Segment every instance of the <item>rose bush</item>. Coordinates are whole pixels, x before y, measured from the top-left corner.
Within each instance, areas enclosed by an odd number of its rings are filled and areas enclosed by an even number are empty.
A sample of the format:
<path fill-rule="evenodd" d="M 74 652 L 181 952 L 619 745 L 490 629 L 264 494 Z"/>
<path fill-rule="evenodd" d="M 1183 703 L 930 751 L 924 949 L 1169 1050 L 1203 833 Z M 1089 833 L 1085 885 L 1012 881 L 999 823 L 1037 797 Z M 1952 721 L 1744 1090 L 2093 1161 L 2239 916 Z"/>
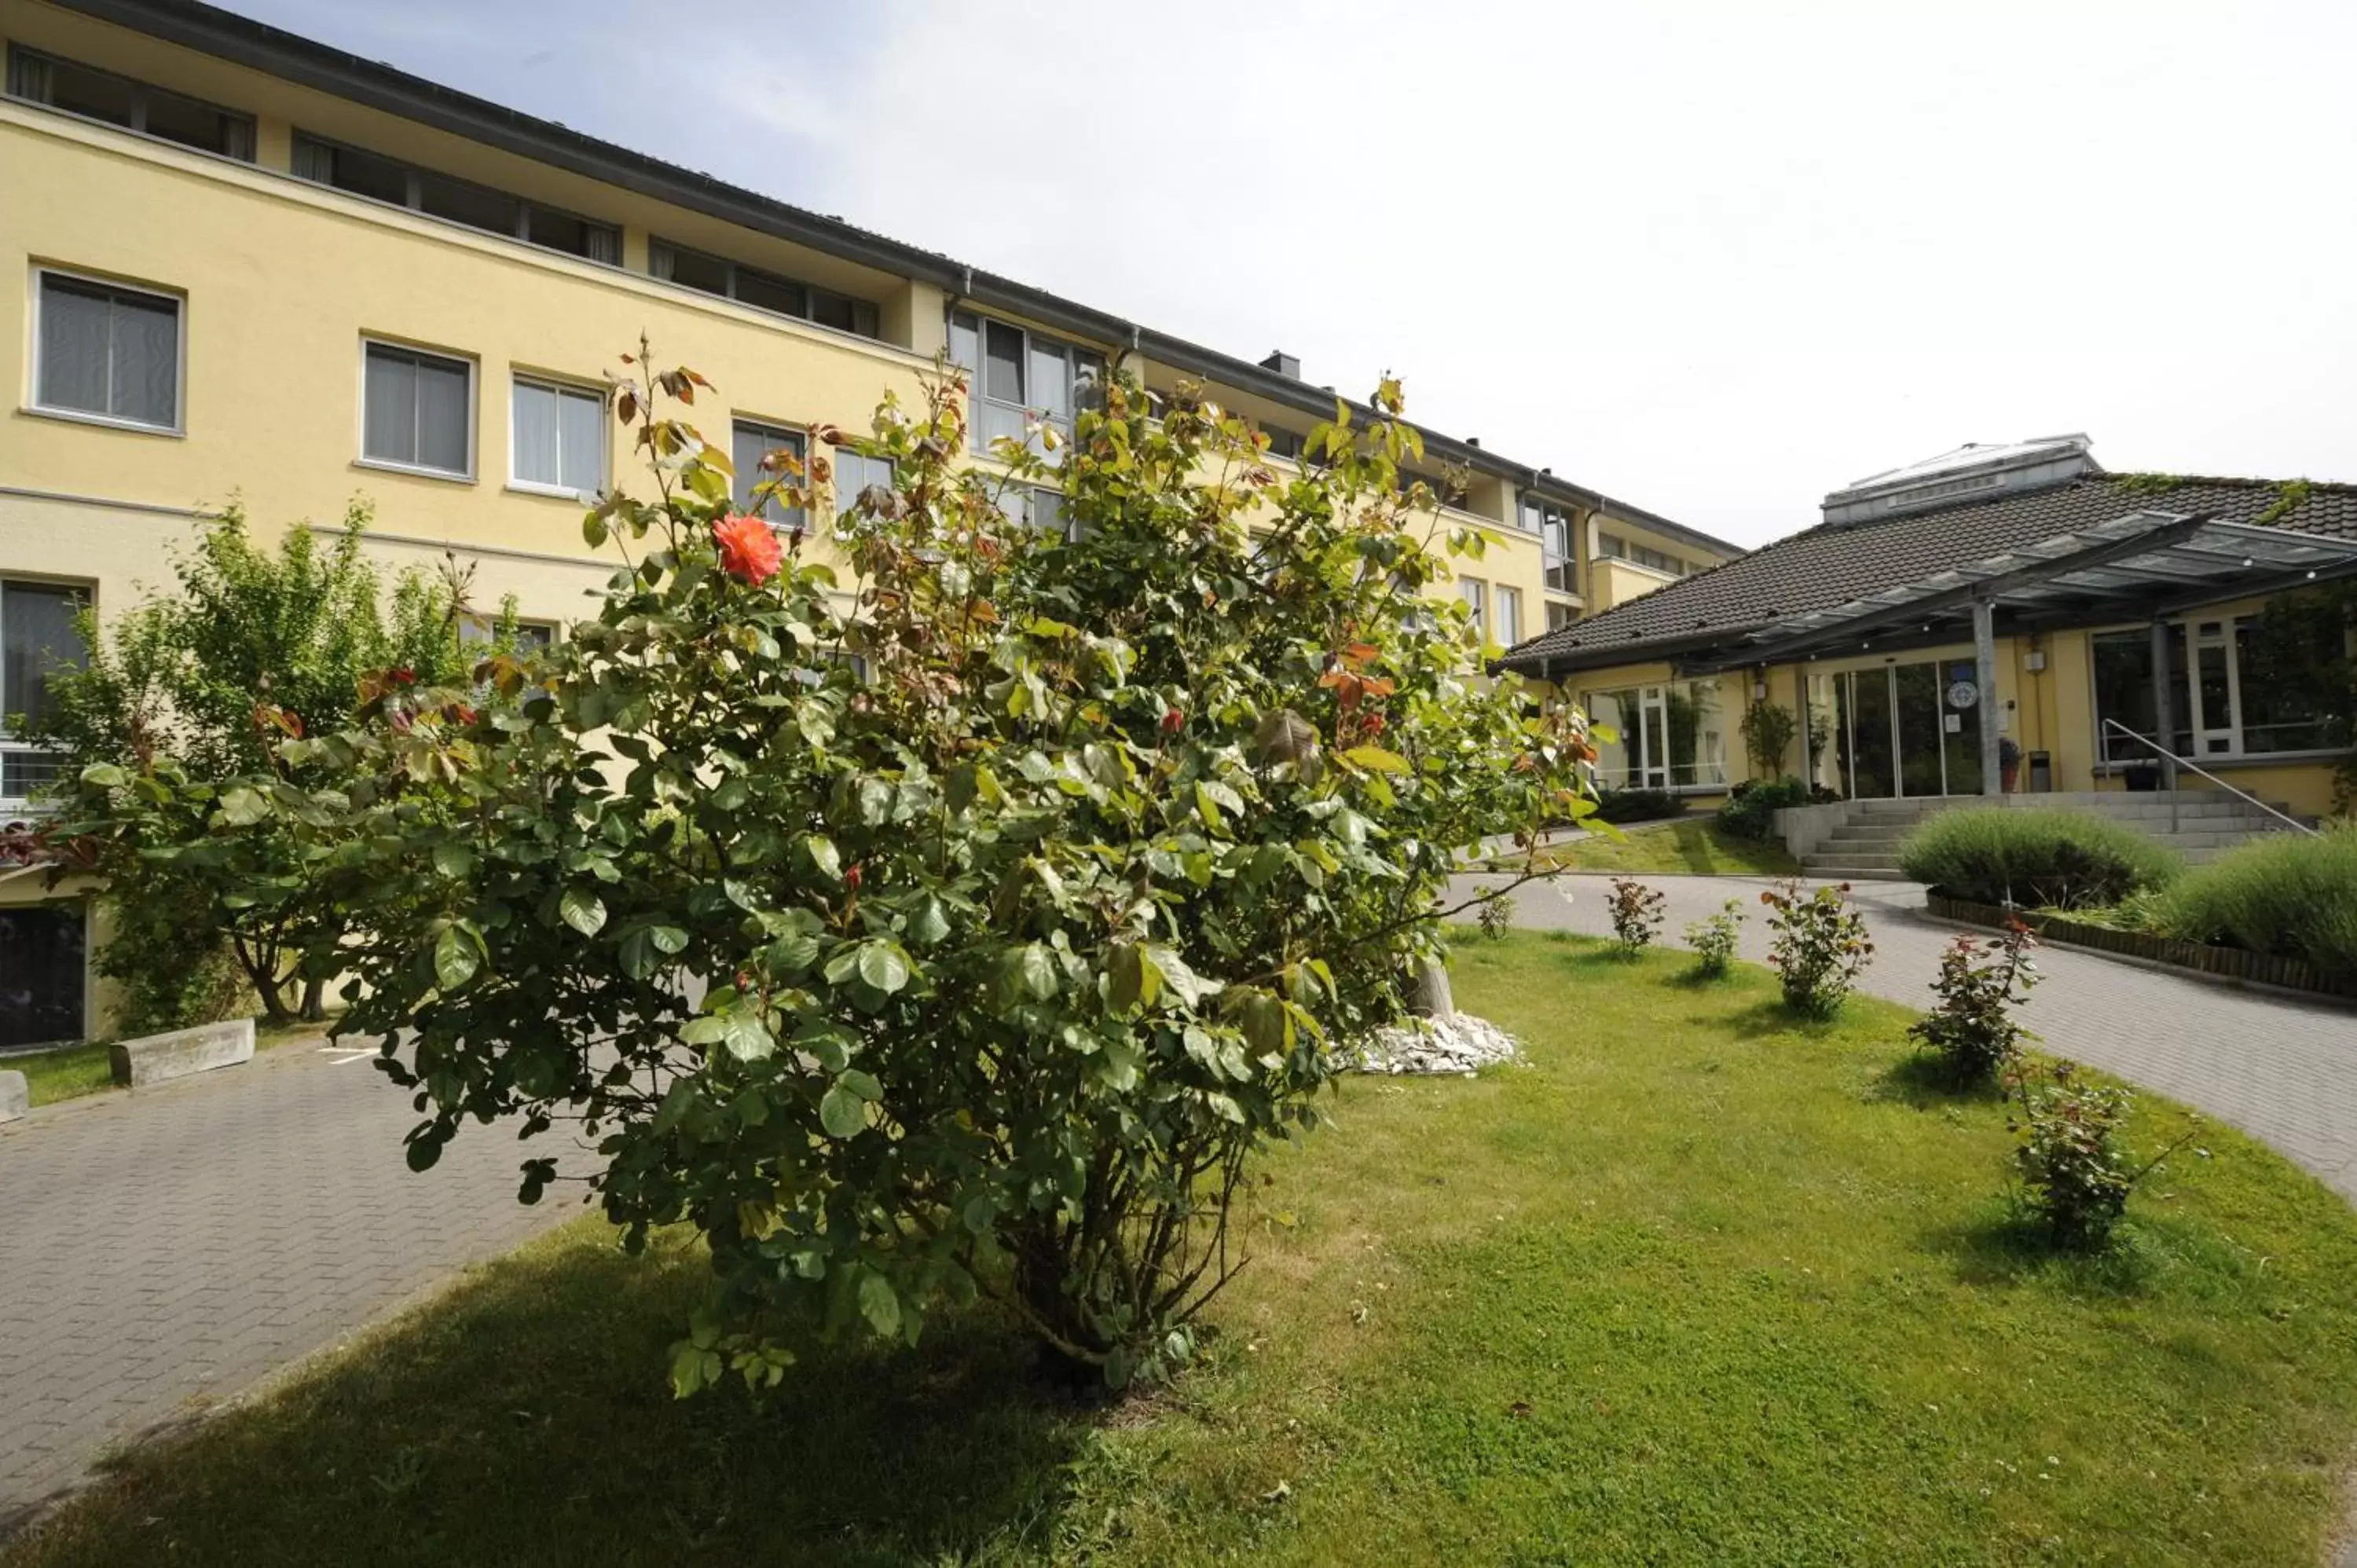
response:
<path fill-rule="evenodd" d="M 1321 426 L 1298 472 L 1264 463 L 1265 436 L 1189 389 L 1151 416 L 1138 387 L 1115 378 L 1065 446 L 1048 426 L 971 465 L 961 387 L 944 375 L 913 410 L 888 400 L 866 438 L 822 429 L 807 467 L 780 453 L 759 487 L 828 518 L 829 445 L 892 465 L 839 521 L 847 580 L 732 510 L 729 463 L 685 419 L 702 378 L 633 367 L 616 405 L 653 472 L 653 494 L 605 499 L 585 527 L 627 557 L 597 614 L 544 658 L 488 660 L 475 693 L 383 687 L 362 728 L 288 742 L 286 754 L 349 781 L 336 791 L 264 790 L 262 809 L 316 825 L 320 873 L 362 921 L 336 954 L 356 979 L 343 1032 L 384 1042 L 383 1066 L 425 1112 L 408 1148 L 423 1167 L 467 1124 L 514 1118 L 526 1137 L 576 1127 L 598 1154 L 586 1177 L 634 1247 L 657 1225 L 693 1223 L 709 1242 L 716 1287 L 672 1360 L 676 1388 L 780 1377 L 792 1332 L 855 1326 L 911 1339 L 940 1304 L 995 1294 L 1060 1357 L 1116 1386 L 1188 1358 L 1194 1315 L 1240 1262 L 1231 1215 L 1254 1151 L 1311 1128 L 1342 1043 L 1402 1016 L 1408 973 L 1437 947 L 1438 898 L 1458 846 L 1591 811 L 1576 763 L 1593 753 L 1576 712 L 1542 709 L 1510 677 L 1489 682 L 1464 607 L 1423 596 L 1479 539 L 1396 493 L 1400 462 L 1421 448 L 1387 382 L 1372 423 Z M 1060 489 L 1062 528 L 1031 527 L 1025 490 Z M 528 1201 L 559 1176 L 560 1155 L 525 1161 Z"/>

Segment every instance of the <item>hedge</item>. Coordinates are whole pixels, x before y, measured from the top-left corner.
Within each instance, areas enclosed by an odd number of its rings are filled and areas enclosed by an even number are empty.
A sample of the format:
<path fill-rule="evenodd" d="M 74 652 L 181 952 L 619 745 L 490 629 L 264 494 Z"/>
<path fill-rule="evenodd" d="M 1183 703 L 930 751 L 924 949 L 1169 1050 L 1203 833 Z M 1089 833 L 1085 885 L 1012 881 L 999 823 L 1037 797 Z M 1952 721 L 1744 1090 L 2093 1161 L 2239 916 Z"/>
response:
<path fill-rule="evenodd" d="M 2175 877 L 2182 865 L 2176 854 L 2129 826 L 2108 818 L 2063 811 L 1986 807 L 1950 810 L 1929 818 L 1902 843 L 1900 866 L 1905 875 L 1952 897 L 1983 904 L 2062 908 L 2111 905 L 2142 889 L 2165 886 Z"/>

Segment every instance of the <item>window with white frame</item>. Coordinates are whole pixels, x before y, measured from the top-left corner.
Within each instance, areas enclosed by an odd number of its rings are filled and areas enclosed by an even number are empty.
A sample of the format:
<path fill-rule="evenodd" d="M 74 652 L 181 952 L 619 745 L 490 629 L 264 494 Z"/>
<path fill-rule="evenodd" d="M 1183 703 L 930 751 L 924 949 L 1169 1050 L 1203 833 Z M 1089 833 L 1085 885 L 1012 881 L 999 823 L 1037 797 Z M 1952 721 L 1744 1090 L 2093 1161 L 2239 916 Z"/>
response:
<path fill-rule="evenodd" d="M 558 208 L 299 131 L 292 144 L 292 173 L 307 180 L 609 265 L 620 262 L 619 229 Z"/>
<path fill-rule="evenodd" d="M 1494 590 L 1494 624 L 1493 639 L 1501 647 L 1511 649 L 1521 640 L 1522 624 L 1522 595 L 1518 588 L 1498 584 Z"/>
<path fill-rule="evenodd" d="M 986 452 L 997 438 L 1024 439 L 1026 428 L 1035 418 L 1070 439 L 1079 410 L 1101 408 L 1106 363 L 1102 355 L 1001 321 L 957 311 L 951 319 L 951 356 L 970 376 L 972 443 L 975 450 Z M 1049 462 L 1058 461 L 1059 454 L 1048 453 Z"/>
<path fill-rule="evenodd" d="M 8 49 L 8 91 L 11 96 L 199 149 L 252 163 L 255 153 L 253 117 L 81 63 L 13 46 Z"/>
<path fill-rule="evenodd" d="M 1678 557 L 1611 533 L 1599 533 L 1598 541 L 1598 553 L 1601 555 L 1628 561 L 1673 576 L 1684 576 L 1692 571 L 1690 564 Z"/>
<path fill-rule="evenodd" d="M 364 345 L 361 460 L 371 464 L 456 478 L 473 477 L 473 363 L 468 360 L 371 340 Z"/>
<path fill-rule="evenodd" d="M 889 459 L 866 456 L 845 447 L 835 449 L 832 460 L 834 490 L 836 499 L 835 510 L 838 516 L 850 511 L 866 489 L 877 488 L 889 491 L 894 486 L 894 468 Z"/>
<path fill-rule="evenodd" d="M 2310 628 L 2315 645 L 2286 647 L 2262 638 L 2256 615 L 2193 617 L 2167 628 L 2172 734 L 2168 749 L 2197 760 L 2341 749 L 2351 742 L 2349 718 L 2318 703 L 2312 683 L 2297 678 L 2294 671 L 2324 667 L 2348 656 L 2345 632 L 2321 626 Z M 2158 739 L 2151 628 L 2098 632 L 2091 639 L 2099 757 L 2112 765 L 2158 761 L 2151 750 L 2109 729 L 2102 721 L 2113 720 L 2147 739 Z"/>
<path fill-rule="evenodd" d="M 874 303 L 656 239 L 649 246 L 649 272 L 654 277 L 780 315 L 870 338 L 880 336 L 879 312 Z"/>
<path fill-rule="evenodd" d="M 488 616 L 476 611 L 464 614 L 458 618 L 458 637 L 462 647 L 491 650 L 509 647 L 520 655 L 544 651 L 554 646 L 556 636 L 556 623 L 516 618 L 504 609 L 499 616 Z"/>
<path fill-rule="evenodd" d="M 514 379 L 511 401 L 511 481 L 520 487 L 587 498 L 601 490 L 606 479 L 605 395 L 601 391 L 521 376 Z"/>
<path fill-rule="evenodd" d="M 1526 493 L 1520 499 L 1521 526 L 1541 537 L 1545 587 L 1552 592 L 1577 593 L 1572 514 L 1561 506 Z"/>
<path fill-rule="evenodd" d="M 37 274 L 34 403 L 40 410 L 161 431 L 180 429 L 183 305 L 179 297 L 43 268 Z"/>
<path fill-rule="evenodd" d="M 1726 783 L 1726 736 L 1716 680 L 1671 682 L 1585 694 L 1582 705 L 1598 730 L 1592 732 L 1598 752 L 1594 772 L 1600 786 L 1614 789 L 1672 789 L 1720 786 Z"/>
<path fill-rule="evenodd" d="M 739 510 L 761 517 L 775 529 L 791 532 L 806 527 L 806 509 L 790 505 L 773 490 L 757 497 L 755 491 L 765 483 L 807 484 L 807 477 L 798 478 L 772 465 L 778 453 L 791 456 L 798 465 L 807 460 L 807 438 L 802 431 L 739 419 L 732 424 L 732 460 L 735 470 L 736 503 Z"/>
<path fill-rule="evenodd" d="M 1488 610 L 1487 584 L 1483 579 L 1459 575 L 1457 582 L 1459 596 L 1471 609 L 1470 621 L 1477 637 L 1486 641 L 1488 638 Z"/>
<path fill-rule="evenodd" d="M 56 780 L 58 765 L 54 754 L 19 739 L 24 731 L 48 715 L 52 707 L 48 685 L 50 674 L 60 667 L 81 667 L 87 660 L 78 618 L 87 601 L 83 591 L 70 586 L 10 579 L 0 581 L 0 799 L 19 803 Z"/>

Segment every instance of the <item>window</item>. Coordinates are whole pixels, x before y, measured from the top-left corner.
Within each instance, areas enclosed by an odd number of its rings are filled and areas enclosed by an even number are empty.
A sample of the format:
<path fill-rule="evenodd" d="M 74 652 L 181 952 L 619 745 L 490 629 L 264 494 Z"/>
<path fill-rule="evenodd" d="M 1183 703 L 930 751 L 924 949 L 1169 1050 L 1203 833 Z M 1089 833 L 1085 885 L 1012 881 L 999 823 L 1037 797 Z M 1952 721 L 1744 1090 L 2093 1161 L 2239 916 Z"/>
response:
<path fill-rule="evenodd" d="M 1541 536 L 1545 588 L 1555 592 L 1577 593 L 1577 569 L 1573 538 L 1573 516 L 1566 509 L 1526 493 L 1521 499 L 1519 510 L 1522 528 Z"/>
<path fill-rule="evenodd" d="M 605 482 L 605 400 L 602 392 L 520 378 L 514 380 L 511 403 L 511 480 L 516 486 L 556 491 L 587 498 L 597 493 Z"/>
<path fill-rule="evenodd" d="M 1078 411 L 1101 408 L 1105 368 L 1102 355 L 1001 322 L 958 311 L 951 320 L 951 358 L 967 371 L 972 387 L 971 435 L 974 450 L 986 452 L 998 438 L 1022 440 L 1034 415 L 1070 439 Z M 1049 452 L 1046 457 L 1053 464 L 1060 455 Z"/>
<path fill-rule="evenodd" d="M 1482 579 L 1460 576 L 1458 580 L 1458 594 L 1471 609 L 1471 624 L 1478 637 L 1486 641 L 1488 638 L 1487 598 L 1487 585 Z"/>
<path fill-rule="evenodd" d="M 891 490 L 894 483 L 893 465 L 888 459 L 865 456 L 848 448 L 836 448 L 833 459 L 833 485 L 837 516 L 851 510 L 863 492 L 870 487 Z"/>
<path fill-rule="evenodd" d="M 293 173 L 307 180 L 606 264 L 619 264 L 619 232 L 614 226 L 370 152 L 298 132 L 293 143 Z"/>
<path fill-rule="evenodd" d="M 1547 629 L 1551 631 L 1571 625 L 1578 617 L 1578 610 L 1573 606 L 1550 601 L 1545 606 Z"/>
<path fill-rule="evenodd" d="M 92 417 L 150 429 L 178 430 L 181 371 L 181 300 L 170 296 L 44 270 L 38 274 L 38 300 L 36 336 L 35 404 L 42 410 Z"/>
<path fill-rule="evenodd" d="M 1444 477 L 1415 473 L 1403 468 L 1396 472 L 1397 493 L 1405 499 L 1411 497 L 1415 485 L 1423 483 L 1431 492 L 1436 501 L 1444 506 L 1462 509 L 1468 497 L 1465 489 Z"/>
<path fill-rule="evenodd" d="M 1306 446 L 1305 437 L 1295 432 L 1264 424 L 1260 429 L 1268 438 L 1267 455 L 1298 462 L 1301 458 Z"/>
<path fill-rule="evenodd" d="M 12 47 L 8 57 L 8 91 L 13 96 L 80 115 L 106 122 L 190 147 L 252 162 L 254 144 L 253 119 L 194 99 L 80 64 Z"/>
<path fill-rule="evenodd" d="M 45 717 L 50 710 L 48 674 L 61 665 L 79 667 L 87 658 L 77 619 L 87 600 L 80 590 L 64 586 L 9 580 L 0 583 L 0 800 L 21 802 L 55 780 L 58 763 L 50 753 L 12 739 L 24 727 Z"/>
<path fill-rule="evenodd" d="M 370 341 L 364 347 L 362 460 L 370 463 L 467 478 L 473 478 L 472 363 L 466 360 Z"/>
<path fill-rule="evenodd" d="M 1495 587 L 1495 626 L 1494 639 L 1502 647 L 1511 649 L 1521 640 L 1521 594 L 1518 588 L 1500 585 Z"/>
<path fill-rule="evenodd" d="M 1061 491 L 1043 487 L 1019 487 L 1001 490 L 997 499 L 998 510 L 1012 526 L 1068 539 L 1072 536 L 1063 513 Z"/>
<path fill-rule="evenodd" d="M 459 641 L 463 647 L 490 649 L 498 648 L 503 640 L 520 655 L 544 651 L 552 647 L 555 639 L 555 623 L 514 618 L 504 609 L 499 618 L 471 612 L 463 615 L 458 621 Z"/>
<path fill-rule="evenodd" d="M 654 277 L 790 317 L 872 338 L 881 334 L 876 304 L 658 240 L 650 246 L 650 274 Z"/>
<path fill-rule="evenodd" d="M 1598 554 L 1621 559 L 1674 576 L 1687 575 L 1691 568 L 1680 558 L 1644 545 L 1633 542 L 1609 533 L 1598 535 Z"/>
<path fill-rule="evenodd" d="M 82 909 L 73 903 L 0 908 L 0 975 L 7 978 L 0 987 L 0 1048 L 76 1041 L 85 1036 L 84 991 L 85 923 Z"/>
<path fill-rule="evenodd" d="M 1726 755 L 1717 682 L 1706 679 L 1586 694 L 1582 703 L 1593 723 L 1617 732 L 1609 741 L 1598 735 L 1597 779 L 1600 786 L 1616 789 L 1710 787 L 1726 783 Z"/>
<path fill-rule="evenodd" d="M 2212 617 L 2172 625 L 2168 628 L 2172 730 L 2169 749 L 2192 760 L 2336 749 L 2348 745 L 2348 721 L 2318 702 L 2316 682 L 2300 675 L 2346 659 L 2345 634 L 2330 625 L 2315 625 L 2303 634 L 2313 645 L 2286 645 L 2261 636 L 2259 617 Z M 2103 720 L 2113 720 L 2150 739 L 2158 733 L 2149 628 L 2096 633 L 2092 639 L 2099 757 L 2110 764 L 2157 762 L 2153 751 L 2105 727 Z"/>
<path fill-rule="evenodd" d="M 775 529 L 798 532 L 806 526 L 806 510 L 790 505 L 774 492 L 755 498 L 754 492 L 764 481 L 807 482 L 781 470 L 763 467 L 774 453 L 785 452 L 799 463 L 807 459 L 806 437 L 799 431 L 742 420 L 733 424 L 731 457 L 735 468 L 736 503 L 739 510 L 761 517 Z"/>

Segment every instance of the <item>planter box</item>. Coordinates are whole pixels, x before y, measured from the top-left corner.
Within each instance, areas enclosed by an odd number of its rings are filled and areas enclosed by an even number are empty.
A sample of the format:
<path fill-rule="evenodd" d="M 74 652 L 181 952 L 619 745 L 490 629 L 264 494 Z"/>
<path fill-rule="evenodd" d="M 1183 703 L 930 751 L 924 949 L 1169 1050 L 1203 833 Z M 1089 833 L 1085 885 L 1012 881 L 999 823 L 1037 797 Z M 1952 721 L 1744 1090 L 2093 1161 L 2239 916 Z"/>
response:
<path fill-rule="evenodd" d="M 254 1023 L 249 1018 L 116 1042 L 110 1050 L 114 1082 L 135 1088 L 252 1060 L 255 1047 Z"/>
<path fill-rule="evenodd" d="M 2115 929 L 2055 915 L 2017 911 L 1953 898 L 1934 891 L 1927 894 L 1927 911 L 1935 917 L 2002 930 L 2008 918 L 2018 918 L 2043 940 L 2061 945 L 2110 952 L 2200 974 L 2328 995 L 2357 998 L 2357 975 L 2330 972 L 2302 960 Z"/>

